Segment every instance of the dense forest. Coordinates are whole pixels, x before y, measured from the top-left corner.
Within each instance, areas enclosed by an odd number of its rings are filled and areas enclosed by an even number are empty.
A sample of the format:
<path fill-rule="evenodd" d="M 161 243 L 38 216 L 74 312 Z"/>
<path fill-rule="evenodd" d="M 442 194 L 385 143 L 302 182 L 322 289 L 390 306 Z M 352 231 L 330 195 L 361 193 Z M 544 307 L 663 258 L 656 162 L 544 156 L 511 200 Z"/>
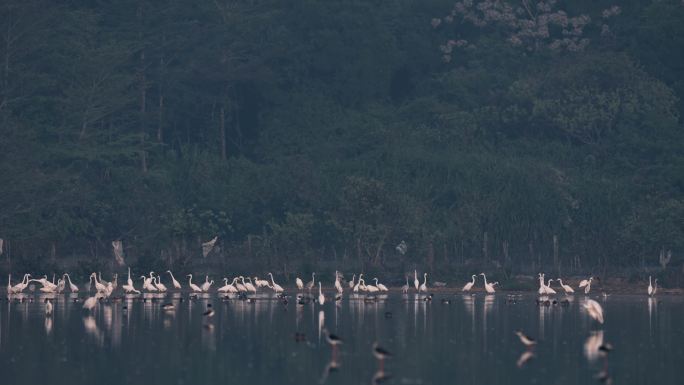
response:
<path fill-rule="evenodd" d="M 547 271 L 639 274 L 657 270 L 672 277 L 684 275 L 684 43 L 684 3 L 680 0 L 585 1 L 479 0 L 314 1 L 240 0 L 4 0 L 0 8 L 0 236 L 3 240 L 0 272 L 59 272 L 67 266 L 77 272 L 124 270 L 114 262 L 112 241 L 122 240 L 125 263 L 139 269 L 168 267 L 188 271 L 272 271 L 277 274 L 363 270 L 384 272 L 395 281 L 416 267 L 444 279 L 472 273 L 474 268 L 505 273 Z M 201 244 L 218 236 L 214 249 L 204 258 Z"/>

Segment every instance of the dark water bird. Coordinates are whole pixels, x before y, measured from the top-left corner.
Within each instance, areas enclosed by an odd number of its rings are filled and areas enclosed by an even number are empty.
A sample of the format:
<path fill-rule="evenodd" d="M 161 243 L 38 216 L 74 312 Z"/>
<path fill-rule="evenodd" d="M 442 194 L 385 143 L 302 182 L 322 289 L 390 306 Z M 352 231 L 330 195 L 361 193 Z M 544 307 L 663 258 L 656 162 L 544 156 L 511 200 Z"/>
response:
<path fill-rule="evenodd" d="M 434 294 L 430 293 L 432 294 L 430 294 L 424 298 L 423 297 L 423 301 L 427 302 L 431 302 L 433 298 Z"/>
<path fill-rule="evenodd" d="M 203 313 L 204 316 L 208 318 L 213 317 L 215 313 L 215 312 L 212 308 L 209 309 Z"/>
<path fill-rule="evenodd" d="M 329 332 L 330 331 L 326 328 L 322 329 L 326 339 L 326 340 L 331 346 L 336 347 L 342 344 L 344 344 L 343 343 L 342 339 L 338 336 Z"/>
<path fill-rule="evenodd" d="M 515 333 L 523 344 L 524 345 L 528 348 L 530 348 L 536 345 L 538 343 L 534 339 L 524 334 L 522 331 L 518 330 L 519 331 L 515 331 Z"/>
<path fill-rule="evenodd" d="M 384 314 L 385 318 L 392 318 L 393 314 L 392 312 L 388 311 L 387 310 Z"/>
<path fill-rule="evenodd" d="M 374 373 L 374 375 L 372 379 L 372 383 L 373 385 L 378 384 L 380 384 L 391 379 L 392 375 L 388 373 L 384 372 L 384 370 L 379 370 Z"/>
<path fill-rule="evenodd" d="M 378 360 L 382 361 L 393 356 L 393 354 L 384 348 L 380 346 L 378 342 L 377 341 L 373 343 L 372 350 L 373 354 Z"/>
<path fill-rule="evenodd" d="M 599 352 L 604 356 L 607 356 L 613 349 L 613 348 L 612 344 L 609 343 L 605 343 L 598 347 Z"/>

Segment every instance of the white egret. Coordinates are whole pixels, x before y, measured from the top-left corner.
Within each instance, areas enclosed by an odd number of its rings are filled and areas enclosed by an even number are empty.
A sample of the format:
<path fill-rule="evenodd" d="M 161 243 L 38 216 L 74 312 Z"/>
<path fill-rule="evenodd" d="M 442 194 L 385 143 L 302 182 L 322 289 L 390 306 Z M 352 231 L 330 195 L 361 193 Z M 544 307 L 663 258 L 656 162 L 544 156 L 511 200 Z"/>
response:
<path fill-rule="evenodd" d="M 252 284 L 250 276 L 246 278 L 251 282 L 245 282 L 243 276 L 242 280 L 242 283 L 248 291 L 250 291 L 256 294 L 256 287 Z"/>
<path fill-rule="evenodd" d="M 76 286 L 78 285 L 73 284 L 68 273 L 66 273 L 62 276 L 67 278 L 70 290 L 73 293 L 77 293 L 79 290 L 80 289 Z"/>
<path fill-rule="evenodd" d="M 364 284 L 366 291 L 367 291 L 371 293 L 375 293 L 379 291 L 379 289 L 377 286 L 371 285 L 365 285 L 365 281 L 364 280 Z M 375 278 L 376 282 L 377 284 L 377 278 Z"/>
<path fill-rule="evenodd" d="M 572 294 L 574 293 L 574 289 L 569 285 L 563 284 L 562 280 L 559 277 L 557 280 L 562 288 L 563 288 L 566 294 Z"/>
<path fill-rule="evenodd" d="M 202 292 L 202 289 L 198 286 L 197 285 L 192 283 L 192 274 L 188 274 L 187 277 L 189 278 L 189 282 L 188 284 L 190 288 L 193 292 Z"/>
<path fill-rule="evenodd" d="M 652 279 L 650 275 L 649 278 L 649 284 L 647 290 L 649 296 L 653 295 L 653 288 L 651 280 Z"/>
<path fill-rule="evenodd" d="M 417 270 L 414 270 L 414 286 L 417 292 L 421 291 L 419 289 L 420 285 L 419 281 L 417 277 Z"/>
<path fill-rule="evenodd" d="M 98 282 L 97 276 L 95 272 L 93 272 L 90 277 L 93 282 L 94 280 L 95 287 L 97 292 L 103 292 L 106 288 L 106 286 L 100 282 Z"/>
<path fill-rule="evenodd" d="M 6 291 L 7 289 L 7 294 L 11 294 L 12 289 L 11 280 L 11 274 L 9 274 L 7 287 Z"/>
<path fill-rule="evenodd" d="M 304 284 L 301 278 L 297 277 L 295 282 L 298 290 L 302 290 L 304 288 Z"/>
<path fill-rule="evenodd" d="M 591 278 L 590 278 L 588 282 L 584 288 L 584 290 L 585 294 L 589 294 L 589 293 L 591 289 L 591 285 L 593 277 Z"/>
<path fill-rule="evenodd" d="M 658 288 L 657 281 L 658 283 L 658 281 L 657 277 L 654 281 L 654 286 L 652 295 L 655 296 Z"/>
<path fill-rule="evenodd" d="M 312 281 L 308 282 L 306 286 L 307 290 L 310 291 L 311 291 L 315 284 L 315 272 L 313 272 L 312 275 Z"/>
<path fill-rule="evenodd" d="M 588 278 L 590 279 L 585 279 L 580 281 L 579 286 L 579 288 L 582 288 L 586 286 L 590 283 L 593 278 L 593 277 Z"/>
<path fill-rule="evenodd" d="M 376 282 L 376 286 L 380 291 L 387 292 L 388 290 L 388 288 L 384 285 L 380 283 L 378 283 L 378 278 L 374 278 L 375 282 Z"/>
<path fill-rule="evenodd" d="M 207 292 L 209 291 L 211 286 L 214 282 L 213 280 L 209 281 L 208 276 L 205 276 L 205 282 L 202 284 L 201 289 L 203 292 Z"/>
<path fill-rule="evenodd" d="M 239 279 L 244 278 L 242 277 L 237 277 L 236 280 L 236 287 L 239 292 L 247 292 L 247 288 L 241 283 L 240 284 Z"/>
<path fill-rule="evenodd" d="M 353 292 L 358 292 L 360 287 L 361 287 L 362 278 L 363 274 L 360 274 L 356 284 L 355 285 L 353 289 Z"/>
<path fill-rule="evenodd" d="M 343 293 L 343 289 L 341 284 L 340 282 L 339 275 L 337 271 L 335 271 L 335 287 L 338 293 Z"/>
<path fill-rule="evenodd" d="M 167 289 L 165 285 L 161 283 L 161 276 L 155 276 L 156 280 L 155 284 L 159 291 L 162 292 L 166 292 L 167 290 Z"/>
<path fill-rule="evenodd" d="M 480 275 L 482 275 L 484 279 L 484 286 L 487 293 L 491 294 L 495 293 L 494 284 L 490 284 L 487 282 L 485 273 L 481 273 Z"/>
<path fill-rule="evenodd" d="M 322 292 L 322 286 L 320 281 L 318 282 L 319 288 L 319 293 L 318 300 L 320 305 L 324 305 L 325 301 L 325 297 Z"/>
<path fill-rule="evenodd" d="M 354 282 L 355 280 L 356 275 L 354 273 L 352 279 L 349 283 L 349 288 L 352 289 L 354 288 L 355 284 Z"/>
<path fill-rule="evenodd" d="M 472 275 L 471 277 L 472 281 L 465 284 L 463 288 L 462 287 L 462 292 L 468 292 L 471 290 L 475 283 L 476 279 L 476 275 Z"/>
<path fill-rule="evenodd" d="M 45 306 L 45 310 L 46 316 L 48 316 L 52 315 L 53 310 L 53 306 L 49 298 L 45 300 L 46 305 Z"/>
<path fill-rule="evenodd" d="M 545 290 L 546 294 L 557 294 L 557 292 L 553 289 L 550 286 L 550 285 L 553 280 L 549 278 L 547 286 L 546 284 L 545 286 Z"/>
<path fill-rule="evenodd" d="M 419 292 L 427 292 L 427 273 L 424 273 L 424 280 L 423 284 L 421 284 L 419 288 Z"/>
<path fill-rule="evenodd" d="M 281 293 L 285 290 L 282 287 L 274 282 L 273 274 L 269 272 L 268 274 L 271 278 L 272 288 L 276 293 Z M 268 282 L 267 283 L 268 285 Z"/>
<path fill-rule="evenodd" d="M 223 277 L 225 278 L 223 280 L 225 285 L 220 287 L 216 290 L 220 293 L 225 293 L 229 291 L 229 289 L 231 286 L 232 285 L 228 284 L 228 278 Z"/>
<path fill-rule="evenodd" d="M 407 283 L 403 286 L 402 287 L 402 293 L 406 294 L 407 293 L 408 293 L 409 288 L 410 288 L 408 280 L 408 276 L 405 276 L 406 282 Z"/>
<path fill-rule="evenodd" d="M 169 273 L 171 277 L 173 284 L 174 288 L 179 290 L 181 289 L 181 285 L 175 278 L 170 270 L 167 270 L 167 273 Z"/>

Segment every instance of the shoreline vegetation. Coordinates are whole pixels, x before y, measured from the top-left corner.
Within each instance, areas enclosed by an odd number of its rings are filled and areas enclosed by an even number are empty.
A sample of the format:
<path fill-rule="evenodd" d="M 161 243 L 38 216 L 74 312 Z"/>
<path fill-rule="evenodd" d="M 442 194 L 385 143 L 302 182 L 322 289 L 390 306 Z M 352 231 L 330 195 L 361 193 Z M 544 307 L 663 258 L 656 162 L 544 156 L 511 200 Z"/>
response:
<path fill-rule="evenodd" d="M 93 271 L 115 272 L 113 241 L 126 264 L 143 271 L 162 266 L 181 271 L 264 271 L 287 277 L 299 272 L 347 270 L 371 272 L 399 280 L 404 272 L 420 267 L 440 280 L 458 279 L 474 269 L 506 277 L 548 271 L 642 281 L 657 270 L 662 286 L 684 288 L 684 5 L 681 0 L 601 2 L 484 0 L 310 1 L 163 2 L 148 0 L 93 1 L 3 0 L 0 16 L 0 274 L 68 270 L 81 277 Z M 203 259 L 203 245 L 214 241 L 214 249 Z"/>

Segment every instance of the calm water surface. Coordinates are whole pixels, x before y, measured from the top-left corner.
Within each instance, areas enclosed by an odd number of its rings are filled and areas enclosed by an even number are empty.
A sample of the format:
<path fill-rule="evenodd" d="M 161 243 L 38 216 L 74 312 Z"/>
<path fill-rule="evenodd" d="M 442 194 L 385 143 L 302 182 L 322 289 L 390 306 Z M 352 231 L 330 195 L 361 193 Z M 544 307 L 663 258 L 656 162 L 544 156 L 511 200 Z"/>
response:
<path fill-rule="evenodd" d="M 597 373 L 606 372 L 615 384 L 679 384 L 684 378 L 684 300 L 679 297 L 612 296 L 596 299 L 603 305 L 606 321 L 602 326 L 591 320 L 581 306 L 586 296 L 576 294 L 568 306 L 537 307 L 534 296 L 526 295 L 512 301 L 507 294 L 485 295 L 436 294 L 431 304 L 419 297 L 394 293 L 377 302 L 368 304 L 360 297 L 346 296 L 338 306 L 334 303 L 298 305 L 294 298 L 286 305 L 266 294 L 254 303 L 211 296 L 180 302 L 177 293 L 155 301 L 128 300 L 98 305 L 91 316 L 68 296 L 56 296 L 53 316 L 46 318 L 42 298 L 36 295 L 34 302 L 0 302 L 0 384 L 219 384 L 371 384 L 383 375 L 387 384 L 598 384 Z M 517 366 L 525 349 L 513 333 L 517 328 L 540 341 L 530 360 Z M 375 340 L 395 355 L 380 372 L 370 347 Z M 321 331 L 323 325 L 345 341 L 333 360 L 333 353 Z M 615 347 L 607 360 L 596 353 L 601 338 Z M 210 302 L 217 313 L 209 320 L 202 315 Z M 174 312 L 163 312 L 161 304 L 172 301 L 177 304 Z M 295 341 L 295 332 L 305 333 L 306 341 Z M 443 304 L 441 298 L 450 298 L 451 304 Z"/>

